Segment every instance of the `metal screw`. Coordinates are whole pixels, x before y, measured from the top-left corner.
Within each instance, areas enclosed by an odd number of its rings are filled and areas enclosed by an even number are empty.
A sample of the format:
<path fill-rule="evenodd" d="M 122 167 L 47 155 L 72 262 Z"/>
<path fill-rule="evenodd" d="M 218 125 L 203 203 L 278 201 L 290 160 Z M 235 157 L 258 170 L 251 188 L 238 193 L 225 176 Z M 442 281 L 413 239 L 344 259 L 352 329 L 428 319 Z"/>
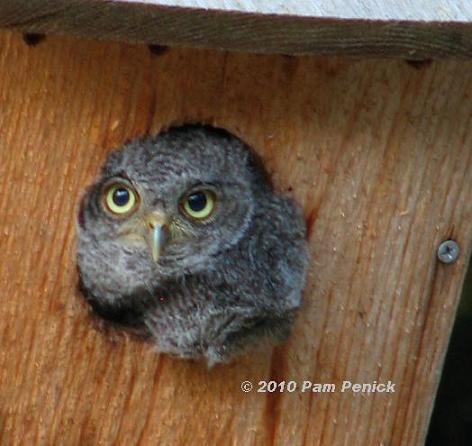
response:
<path fill-rule="evenodd" d="M 444 240 L 439 246 L 437 252 L 437 256 L 439 260 L 443 263 L 448 264 L 453 263 L 457 258 L 459 254 L 459 247 L 457 243 L 453 240 Z"/>

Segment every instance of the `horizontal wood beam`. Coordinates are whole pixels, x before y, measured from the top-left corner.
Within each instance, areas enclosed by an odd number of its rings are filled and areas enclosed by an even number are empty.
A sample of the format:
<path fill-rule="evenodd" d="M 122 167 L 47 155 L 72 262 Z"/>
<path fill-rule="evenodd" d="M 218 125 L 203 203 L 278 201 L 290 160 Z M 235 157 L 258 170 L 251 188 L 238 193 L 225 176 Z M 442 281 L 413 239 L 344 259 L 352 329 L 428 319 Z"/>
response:
<path fill-rule="evenodd" d="M 20 30 L 25 32 L 64 33 L 88 37 L 142 43 L 190 47 L 201 47 L 261 53 L 337 55 L 399 57 L 408 59 L 451 58 L 472 58 L 472 3 L 466 0 L 398 0 L 394 6 L 375 0 L 361 0 L 318 2 L 228 0 L 224 2 L 213 0 L 69 0 L 11 0 L 0 4 L 0 27 Z"/>

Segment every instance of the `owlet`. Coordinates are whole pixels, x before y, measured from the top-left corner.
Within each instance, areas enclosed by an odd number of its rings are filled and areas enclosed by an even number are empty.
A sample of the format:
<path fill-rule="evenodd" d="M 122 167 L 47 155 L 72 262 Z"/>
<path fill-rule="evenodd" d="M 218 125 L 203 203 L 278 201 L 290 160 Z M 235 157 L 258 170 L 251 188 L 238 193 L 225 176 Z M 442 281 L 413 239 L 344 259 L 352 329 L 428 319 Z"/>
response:
<path fill-rule="evenodd" d="M 288 335 L 297 309 L 300 305 L 308 259 L 305 225 L 300 209 L 288 198 L 274 192 L 259 159 L 241 140 L 225 131 L 207 126 L 183 125 L 154 136 L 131 141 L 108 156 L 96 181 L 88 187 L 81 201 L 77 227 L 77 258 L 81 289 L 95 312 L 100 316 L 148 338 L 158 350 L 186 358 L 204 358 L 209 365 L 227 361 L 248 347 L 273 341 L 283 341 Z"/>

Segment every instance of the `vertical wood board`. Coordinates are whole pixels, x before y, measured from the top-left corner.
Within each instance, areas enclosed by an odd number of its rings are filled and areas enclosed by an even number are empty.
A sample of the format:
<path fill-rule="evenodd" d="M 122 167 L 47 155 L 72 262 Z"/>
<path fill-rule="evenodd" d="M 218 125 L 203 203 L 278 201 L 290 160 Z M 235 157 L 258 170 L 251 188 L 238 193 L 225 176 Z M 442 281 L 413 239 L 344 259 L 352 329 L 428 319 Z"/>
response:
<path fill-rule="evenodd" d="M 472 242 L 472 63 L 437 62 L 417 68 L 402 61 L 247 55 L 212 51 L 175 49 L 154 57 L 145 47 L 53 37 L 34 47 L 27 47 L 19 34 L 1 33 L 0 44 L 0 444 L 94 444 L 375 445 L 418 445 L 424 438 Z M 305 208 L 312 260 L 303 306 L 288 344 L 208 371 L 204 365 L 158 355 L 139 341 L 97 330 L 76 287 L 74 232 L 76 204 L 81 190 L 93 177 L 107 153 L 128 139 L 186 120 L 211 122 L 240 135 L 262 155 L 278 189 L 291 194 Z M 397 386 L 394 394 L 241 392 L 241 381 L 267 380 L 326 383 L 392 381 Z M 436 262 L 435 251 L 441 239 L 456 238 L 462 250 L 457 263 L 447 266 Z"/>

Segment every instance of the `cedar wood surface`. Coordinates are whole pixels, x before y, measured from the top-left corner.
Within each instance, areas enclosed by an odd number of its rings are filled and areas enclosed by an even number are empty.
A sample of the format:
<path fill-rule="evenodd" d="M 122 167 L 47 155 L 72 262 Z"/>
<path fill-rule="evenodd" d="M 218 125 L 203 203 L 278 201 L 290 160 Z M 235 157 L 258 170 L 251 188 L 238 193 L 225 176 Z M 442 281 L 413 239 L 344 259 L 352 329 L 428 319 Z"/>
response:
<path fill-rule="evenodd" d="M 110 0 L 116 2 L 154 5 L 159 6 L 170 6 L 184 8 L 197 8 L 210 10 L 233 11 L 262 14 L 291 15 L 306 17 L 323 17 L 369 19 L 441 21 L 463 22 L 472 21 L 472 7 L 467 0 L 397 0 L 390 2 L 375 0 L 326 0 L 322 2 L 293 0 Z M 48 0 L 36 0 L 44 3 Z"/>
<path fill-rule="evenodd" d="M 36 46 L 25 46 L 21 34 L 0 33 L 0 436 L 0 444 L 90 445 L 107 444 L 198 445 L 419 445 L 424 439 L 471 246 L 472 220 L 472 63 L 442 62 L 414 66 L 403 61 L 248 55 L 202 50 L 170 50 L 156 57 L 146 47 L 49 37 Z M 148 344 L 97 328 L 76 288 L 74 229 L 78 197 L 109 151 L 126 140 L 186 119 L 215 123 L 241 136 L 261 154 L 278 189 L 292 194 L 305 209 L 312 261 L 302 309 L 288 344 L 209 370 L 202 364 L 157 355 Z M 345 378 L 356 382 L 393 381 L 397 388 L 394 394 L 308 393 L 243 393 L 239 388 L 242 380 L 258 381 L 271 379 L 340 384 Z M 462 250 L 457 263 L 446 266 L 435 261 L 437 243 L 450 236 L 457 240 Z"/>
<path fill-rule="evenodd" d="M 263 0 L 27 0 L 0 1 L 0 27 L 32 32 L 63 33 L 114 40 L 186 47 L 200 47 L 277 54 L 359 55 L 408 58 L 413 60 L 433 58 L 472 58 L 472 3 L 468 0 L 331 0 L 323 2 L 291 0 L 285 1 Z"/>

